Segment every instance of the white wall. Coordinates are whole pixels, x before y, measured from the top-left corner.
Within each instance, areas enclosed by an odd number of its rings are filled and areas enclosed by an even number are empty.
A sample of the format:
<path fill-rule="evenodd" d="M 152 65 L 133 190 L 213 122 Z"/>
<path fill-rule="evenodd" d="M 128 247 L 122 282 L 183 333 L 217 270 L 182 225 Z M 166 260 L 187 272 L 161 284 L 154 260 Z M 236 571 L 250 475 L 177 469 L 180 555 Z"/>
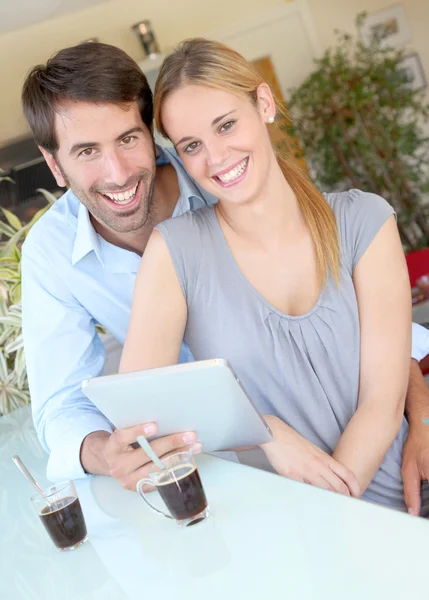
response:
<path fill-rule="evenodd" d="M 33 65 L 46 61 L 48 57 L 60 48 L 75 44 L 90 37 L 99 37 L 100 41 L 113 44 L 122 48 L 138 61 L 144 58 L 139 43 L 130 27 L 134 22 L 147 18 L 151 19 L 162 51 L 168 51 L 176 43 L 186 37 L 201 35 L 274 6 L 282 4 L 284 0 L 192 0 L 115 0 L 68 16 L 47 21 L 41 24 L 0 36 L 0 144 L 27 133 L 28 129 L 21 112 L 20 93 L 25 75 Z M 334 42 L 333 29 L 338 28 L 354 31 L 354 16 L 362 10 L 373 11 L 392 4 L 395 0 L 308 0 L 317 30 L 324 47 Z M 426 40 L 429 23 L 429 0 L 404 0 L 413 36 L 413 47 L 420 53 L 425 71 L 429 80 L 429 45 Z"/>

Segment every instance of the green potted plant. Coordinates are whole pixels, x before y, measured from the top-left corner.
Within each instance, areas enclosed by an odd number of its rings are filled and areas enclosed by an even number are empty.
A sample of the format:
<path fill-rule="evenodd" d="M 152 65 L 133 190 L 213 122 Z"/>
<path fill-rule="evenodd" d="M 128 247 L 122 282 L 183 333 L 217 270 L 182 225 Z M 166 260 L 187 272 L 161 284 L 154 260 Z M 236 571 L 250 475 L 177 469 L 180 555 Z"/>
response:
<path fill-rule="evenodd" d="M 429 140 L 424 131 L 424 124 L 429 120 L 429 106 L 425 103 L 423 91 L 417 91 L 410 85 L 409 76 L 402 63 L 406 50 L 386 47 L 381 42 L 381 36 L 374 35 L 369 45 L 365 46 L 358 38 L 337 31 L 338 45 L 327 50 L 321 58 L 315 61 L 316 68 L 299 87 L 292 91 L 289 107 L 293 122 L 288 131 L 298 138 L 315 181 L 323 191 L 345 190 L 352 187 L 381 194 L 398 212 L 398 224 L 405 251 L 415 250 L 429 245 L 429 208 L 425 196 L 429 191 Z M 357 18 L 357 27 L 361 26 L 365 19 L 364 12 Z"/>
<path fill-rule="evenodd" d="M 0 415 L 7 413 L 23 405 L 28 404 L 30 400 L 24 355 L 21 321 L 21 246 L 28 232 L 35 223 L 57 198 L 48 191 L 39 189 L 47 201 L 47 206 L 38 211 L 28 224 L 23 224 L 18 217 L 8 210 L 2 208 L 5 221 L 0 220 Z"/>

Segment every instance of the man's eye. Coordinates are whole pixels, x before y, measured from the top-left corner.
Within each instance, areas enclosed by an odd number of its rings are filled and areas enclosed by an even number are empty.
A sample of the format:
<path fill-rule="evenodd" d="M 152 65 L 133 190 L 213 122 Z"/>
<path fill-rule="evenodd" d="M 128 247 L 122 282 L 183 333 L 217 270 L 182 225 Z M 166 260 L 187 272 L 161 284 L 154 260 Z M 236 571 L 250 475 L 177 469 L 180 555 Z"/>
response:
<path fill-rule="evenodd" d="M 232 128 L 236 121 L 232 120 L 225 123 L 220 127 L 220 131 L 227 131 Z"/>
<path fill-rule="evenodd" d="M 92 156 L 93 152 L 94 152 L 94 148 L 88 148 L 84 150 L 79 154 L 82 156 L 83 156 L 87 157 Z"/>
<path fill-rule="evenodd" d="M 199 143 L 197 142 L 192 142 L 183 149 L 184 152 L 189 154 L 191 153 L 198 147 Z"/>
<path fill-rule="evenodd" d="M 122 139 L 122 141 L 125 145 L 129 145 L 131 142 L 135 140 L 135 136 L 126 136 L 126 137 Z"/>

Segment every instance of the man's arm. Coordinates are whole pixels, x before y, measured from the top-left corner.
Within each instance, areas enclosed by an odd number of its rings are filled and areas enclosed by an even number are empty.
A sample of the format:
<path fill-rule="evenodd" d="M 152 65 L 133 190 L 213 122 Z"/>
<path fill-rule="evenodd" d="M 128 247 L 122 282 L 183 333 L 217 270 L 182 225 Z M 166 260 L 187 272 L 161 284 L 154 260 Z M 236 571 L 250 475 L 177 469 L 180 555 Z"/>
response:
<path fill-rule="evenodd" d="M 63 279 L 40 249 L 26 243 L 23 249 L 22 269 L 23 273 L 23 327 L 25 351 L 32 403 L 34 421 L 39 440 L 50 455 L 48 462 L 48 478 L 54 480 L 79 478 L 89 473 L 109 475 L 115 478 L 127 489 L 134 489 L 139 479 L 147 476 L 153 465 L 142 449 L 133 447 L 138 435 L 150 436 L 157 432 L 156 424 L 150 423 L 112 432 L 111 424 L 81 391 L 81 383 L 84 379 L 101 375 L 105 359 L 104 347 L 96 331 L 94 322 L 91 316 L 72 295 Z M 188 449 L 195 453 L 202 451 L 195 432 L 184 432 L 157 439 L 151 444 L 157 454 L 162 456 L 170 452 Z"/>
<path fill-rule="evenodd" d="M 411 359 L 410 373 L 406 398 L 405 411 L 409 424 L 411 425 L 423 423 L 423 419 L 429 418 L 429 390 L 418 363 L 415 359 Z"/>
<path fill-rule="evenodd" d="M 61 277 L 42 250 L 30 239 L 23 245 L 22 260 L 22 294 L 24 346 L 31 397 L 34 423 L 40 442 L 50 454 L 48 465 L 48 478 L 53 480 L 83 477 L 85 473 L 80 461 L 80 453 L 82 442 L 88 434 L 98 430 L 109 434 L 112 430 L 110 423 L 82 393 L 80 384 L 85 378 L 98 376 L 102 372 L 105 359 L 104 347 L 96 331 L 94 322 L 90 315 L 76 300 Z"/>
<path fill-rule="evenodd" d="M 402 473 L 404 484 L 405 502 L 411 514 L 419 515 L 421 506 L 421 481 L 429 479 L 429 426 L 423 423 L 423 419 L 429 418 L 429 390 L 417 362 L 429 354 L 429 331 L 422 327 L 413 323 L 412 350 L 412 357 L 405 409 L 409 425 L 409 433 L 403 450 Z"/>

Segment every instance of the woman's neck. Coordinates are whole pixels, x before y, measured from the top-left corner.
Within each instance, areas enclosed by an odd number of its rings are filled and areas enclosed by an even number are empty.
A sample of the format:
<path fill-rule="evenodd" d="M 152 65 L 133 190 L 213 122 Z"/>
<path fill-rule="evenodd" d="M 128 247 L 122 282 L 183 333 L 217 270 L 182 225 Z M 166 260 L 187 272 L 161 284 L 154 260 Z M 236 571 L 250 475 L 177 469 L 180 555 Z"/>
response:
<path fill-rule="evenodd" d="M 303 227 L 304 222 L 296 196 L 281 170 L 276 159 L 266 179 L 266 183 L 255 198 L 247 203 L 235 205 L 231 203 L 225 203 L 220 200 L 216 206 L 216 211 L 228 228 L 241 238 L 249 242 L 258 242 L 262 243 L 267 240 L 272 241 L 285 239 L 285 234 L 289 235 Z"/>

